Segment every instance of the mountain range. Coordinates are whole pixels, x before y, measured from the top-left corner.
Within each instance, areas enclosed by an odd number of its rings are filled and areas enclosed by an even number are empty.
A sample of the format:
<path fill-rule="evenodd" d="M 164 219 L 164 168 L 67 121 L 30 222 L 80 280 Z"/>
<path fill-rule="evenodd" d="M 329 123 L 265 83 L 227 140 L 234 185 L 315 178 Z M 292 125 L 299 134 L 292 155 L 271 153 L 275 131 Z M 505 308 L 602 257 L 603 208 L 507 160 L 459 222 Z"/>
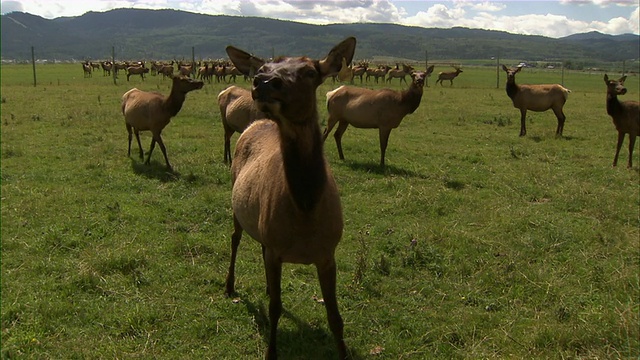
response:
<path fill-rule="evenodd" d="M 77 60 L 92 60 L 111 59 L 112 55 L 121 60 L 138 59 L 190 59 L 193 55 L 197 59 L 209 59 L 226 58 L 225 47 L 230 44 L 265 58 L 280 55 L 307 55 L 311 57 L 323 56 L 333 45 L 348 36 L 355 36 L 358 40 L 356 59 L 370 59 L 374 57 L 390 57 L 423 61 L 427 55 L 430 61 L 451 60 L 490 59 L 496 57 L 526 61 L 555 61 L 566 60 L 587 65 L 640 58 L 640 36 L 631 34 L 613 36 L 595 32 L 576 34 L 558 39 L 541 36 L 512 34 L 508 32 L 457 27 L 445 29 L 369 23 L 315 25 L 265 18 L 206 15 L 174 10 L 117 9 L 104 12 L 88 12 L 81 16 L 47 19 L 27 13 L 15 12 L 0 16 L 2 60 L 30 60 L 32 46 L 38 59 Z"/>

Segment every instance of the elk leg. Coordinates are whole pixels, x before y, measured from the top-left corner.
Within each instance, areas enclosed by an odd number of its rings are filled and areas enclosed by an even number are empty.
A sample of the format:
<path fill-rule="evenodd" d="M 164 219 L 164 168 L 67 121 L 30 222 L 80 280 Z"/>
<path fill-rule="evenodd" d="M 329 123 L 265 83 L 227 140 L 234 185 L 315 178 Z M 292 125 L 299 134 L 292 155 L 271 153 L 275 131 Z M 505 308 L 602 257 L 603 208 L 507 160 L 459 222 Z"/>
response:
<path fill-rule="evenodd" d="M 635 145 L 636 135 L 634 135 L 630 133 L 629 136 L 629 155 L 628 166 L 627 166 L 630 170 L 632 167 L 632 160 L 634 147 Z"/>
<path fill-rule="evenodd" d="M 330 329 L 336 342 L 340 359 L 346 359 L 347 355 L 346 346 L 343 337 L 343 321 L 340 315 L 337 303 L 336 294 L 336 267 L 335 260 L 331 259 L 328 263 L 321 265 L 316 265 L 320 284 L 328 319 Z"/>
<path fill-rule="evenodd" d="M 268 360 L 277 359 L 277 347 L 276 343 L 278 322 L 282 312 L 281 287 L 281 283 L 282 263 L 271 254 L 268 248 L 265 253 L 265 265 L 270 298 L 269 307 L 270 333 L 270 337 L 266 359 Z"/>
<path fill-rule="evenodd" d="M 385 166 L 384 160 L 389 137 L 390 135 L 391 129 L 384 129 L 380 128 L 379 131 L 380 147 L 381 153 L 381 157 L 380 166 L 383 167 Z"/>
<path fill-rule="evenodd" d="M 555 108 L 553 111 L 557 118 L 558 124 L 557 128 L 556 135 L 562 136 L 564 125 L 566 118 L 566 117 L 563 112 L 562 109 L 557 110 L 556 112 Z"/>
<path fill-rule="evenodd" d="M 229 131 L 225 128 L 224 141 L 224 161 L 225 165 L 227 163 L 231 164 L 232 159 L 231 161 L 230 142 L 231 138 L 234 132 L 233 131 Z"/>
<path fill-rule="evenodd" d="M 161 149 L 164 156 L 167 168 L 170 169 L 172 168 L 169 162 L 168 157 L 166 152 L 166 148 L 160 135 L 159 133 L 157 136 L 157 140 L 156 140 Z"/>
<path fill-rule="evenodd" d="M 153 151 L 155 147 L 156 140 L 155 136 L 153 136 L 151 142 L 150 148 L 147 159 L 146 158 L 145 164 L 149 165 L 150 163 L 150 159 Z"/>
<path fill-rule="evenodd" d="M 234 231 L 231 237 L 231 258 L 227 276 L 226 281 L 226 286 L 225 295 L 230 296 L 235 293 L 235 285 L 234 287 L 235 279 L 235 266 L 237 254 L 237 250 L 241 239 L 243 230 L 240 224 L 235 215 L 233 216 L 234 224 Z"/>
<path fill-rule="evenodd" d="M 325 141 L 329 134 L 331 132 L 337 121 L 334 118 L 334 117 L 329 116 L 327 120 L 327 125 L 323 133 L 323 141 Z"/>
<path fill-rule="evenodd" d="M 624 139 L 625 133 L 621 131 L 618 132 L 618 137 L 615 155 L 614 158 L 613 165 L 614 167 L 617 166 L 618 158 L 621 147 Z"/>
<path fill-rule="evenodd" d="M 139 135 L 139 131 L 135 129 L 134 130 L 134 131 L 139 148 L 139 155 L 140 159 L 144 159 L 144 156 L 142 147 Z"/>
<path fill-rule="evenodd" d="M 131 149 L 132 135 L 132 127 L 131 125 L 127 123 L 126 126 L 128 133 L 128 156 L 130 156 Z"/>
<path fill-rule="evenodd" d="M 526 112 L 527 112 L 526 108 L 524 109 L 520 109 L 521 113 L 521 128 L 519 137 L 520 136 L 525 136 L 526 134 Z"/>
<path fill-rule="evenodd" d="M 345 121 L 340 121 L 338 125 L 338 127 L 334 133 L 334 136 L 338 151 L 340 160 L 344 160 L 344 157 L 341 143 L 341 139 L 349 124 Z"/>

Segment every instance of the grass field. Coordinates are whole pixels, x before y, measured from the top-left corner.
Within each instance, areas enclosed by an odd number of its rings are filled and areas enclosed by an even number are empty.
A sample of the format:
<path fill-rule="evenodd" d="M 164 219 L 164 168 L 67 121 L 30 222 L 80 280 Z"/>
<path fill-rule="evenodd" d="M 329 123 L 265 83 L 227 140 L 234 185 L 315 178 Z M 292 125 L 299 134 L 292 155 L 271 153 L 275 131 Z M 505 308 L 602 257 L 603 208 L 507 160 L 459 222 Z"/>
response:
<path fill-rule="evenodd" d="M 349 128 L 342 139 L 346 160 L 340 162 L 332 136 L 324 147 L 341 192 L 346 230 L 337 251 L 339 304 L 345 323 L 346 342 L 354 359 L 579 359 L 638 358 L 640 354 L 640 196 L 639 149 L 634 154 L 634 169 L 626 169 L 627 139 L 617 168 L 611 168 L 617 133 L 605 109 L 605 86 L 601 74 L 564 72 L 564 85 L 573 91 L 565 107 L 567 118 L 562 139 L 555 136 L 556 120 L 551 112 L 528 114 L 526 137 L 519 137 L 519 111 L 513 107 L 504 90 L 504 72 L 496 89 L 495 69 L 467 67 L 452 85 L 427 87 L 420 107 L 392 132 L 386 156 L 387 169 L 379 169 L 378 131 Z M 223 162 L 223 132 L 215 96 L 228 85 L 213 83 L 189 94 L 181 111 L 162 133 L 175 173 L 166 173 L 161 151 L 156 147 L 150 167 L 127 155 L 127 135 L 120 109 L 120 96 L 131 87 L 168 93 L 170 81 L 155 77 L 113 80 L 98 73 L 84 79 L 80 65 L 38 65 L 35 88 L 30 64 L 1 67 L 2 285 L 2 357 L 12 359 L 262 359 L 268 337 L 267 300 L 260 247 L 245 234 L 239 252 L 236 279 L 239 302 L 224 297 L 224 281 L 229 261 L 231 225 L 229 169 Z M 283 359 L 326 359 L 338 356 L 326 320 L 314 267 L 286 264 L 283 271 L 283 302 L 285 311 L 279 327 L 279 351 Z M 559 71 L 525 71 L 517 76 L 518 83 L 560 82 Z M 325 93 L 337 86 L 328 81 L 317 90 L 321 120 L 326 120 Z M 628 77 L 626 99 L 639 99 L 638 76 Z M 148 151 L 150 134 L 142 133 L 143 148 Z"/>

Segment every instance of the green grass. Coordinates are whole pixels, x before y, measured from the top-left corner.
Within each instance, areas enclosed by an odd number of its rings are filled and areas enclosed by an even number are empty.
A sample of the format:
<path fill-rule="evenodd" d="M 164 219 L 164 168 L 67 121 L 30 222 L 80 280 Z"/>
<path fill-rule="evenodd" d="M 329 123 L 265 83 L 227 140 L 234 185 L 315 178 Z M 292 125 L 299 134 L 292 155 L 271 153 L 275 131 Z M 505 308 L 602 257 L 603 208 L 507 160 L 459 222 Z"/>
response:
<path fill-rule="evenodd" d="M 453 85 L 427 87 L 420 108 L 392 132 L 386 157 L 387 169 L 379 169 L 378 131 L 349 128 L 342 139 L 346 160 L 340 161 L 331 136 L 324 147 L 341 192 L 346 232 L 337 250 L 339 304 L 345 323 L 345 338 L 354 358 L 398 359 L 561 358 L 637 358 L 640 354 L 639 151 L 634 155 L 634 169 L 626 170 L 626 139 L 618 168 L 611 168 L 617 134 L 605 109 L 605 88 L 601 74 L 565 72 L 565 85 L 573 91 L 565 107 L 567 118 L 563 138 L 555 138 L 556 119 L 551 112 L 528 114 L 527 137 L 519 138 L 519 111 L 512 107 L 502 85 L 496 90 L 495 69 L 467 67 Z M 90 79 L 83 78 L 80 65 L 38 65 L 38 86 L 33 88 L 31 66 L 5 65 L 2 69 L 2 357 L 14 359 L 71 358 L 168 358 L 255 359 L 263 357 L 268 337 L 267 297 L 259 245 L 245 234 L 238 258 L 236 286 L 239 302 L 223 295 L 232 233 L 229 168 L 223 164 L 223 132 L 215 96 L 227 85 L 214 83 L 188 95 L 182 110 L 162 133 L 175 173 L 166 173 L 160 149 L 155 149 L 150 167 L 136 157 L 127 158 L 127 135 L 119 104 L 120 96 L 131 87 L 168 93 L 170 83 L 157 77 L 114 81 L 97 73 Z M 322 305 L 313 298 L 321 294 L 313 267 L 285 265 L 282 286 L 285 312 L 278 329 L 281 357 L 307 360 L 337 357 Z M 521 83 L 561 82 L 559 71 L 525 71 L 516 78 Z M 326 120 L 325 92 L 337 86 L 328 81 L 317 90 L 321 120 Z M 628 77 L 626 99 L 638 99 L 638 77 Z M 142 133 L 144 151 L 149 150 L 150 134 Z"/>

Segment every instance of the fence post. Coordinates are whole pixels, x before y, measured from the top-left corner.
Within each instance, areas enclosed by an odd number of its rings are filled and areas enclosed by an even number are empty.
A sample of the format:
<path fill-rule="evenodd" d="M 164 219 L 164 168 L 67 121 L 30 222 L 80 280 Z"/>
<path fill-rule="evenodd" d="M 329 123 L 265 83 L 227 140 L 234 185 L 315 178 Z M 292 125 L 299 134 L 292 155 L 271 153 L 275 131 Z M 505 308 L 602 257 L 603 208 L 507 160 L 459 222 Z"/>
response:
<path fill-rule="evenodd" d="M 35 57 L 34 48 L 35 47 L 31 46 L 32 68 L 33 66 L 33 85 L 35 88 L 37 83 L 36 78 L 36 74 Z"/>
<path fill-rule="evenodd" d="M 117 85 L 116 77 L 115 60 L 115 48 L 116 47 L 112 46 L 112 60 L 111 73 L 112 71 L 114 85 Z"/>

